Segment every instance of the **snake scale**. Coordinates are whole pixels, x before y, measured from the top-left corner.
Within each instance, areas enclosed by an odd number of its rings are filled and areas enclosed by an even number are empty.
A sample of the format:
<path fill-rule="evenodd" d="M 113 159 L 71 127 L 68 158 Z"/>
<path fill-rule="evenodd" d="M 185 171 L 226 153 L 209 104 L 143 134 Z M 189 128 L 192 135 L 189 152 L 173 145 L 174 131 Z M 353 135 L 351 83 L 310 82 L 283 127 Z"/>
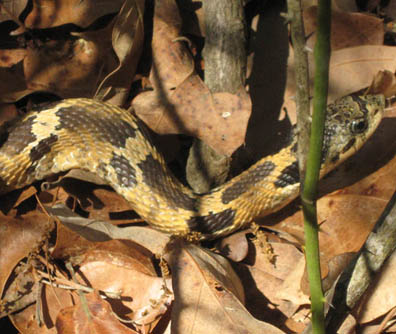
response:
<path fill-rule="evenodd" d="M 34 108 L 3 133 L 0 139 L 0 193 L 23 187 L 48 176 L 75 168 L 87 170 L 96 174 L 103 179 L 128 201 L 136 212 L 151 225 L 161 231 L 176 235 L 196 234 L 200 238 L 214 238 L 226 235 L 248 224 L 256 217 L 271 213 L 283 207 L 297 196 L 299 191 L 299 175 L 296 157 L 296 140 L 276 154 L 263 158 L 241 174 L 204 195 L 198 195 L 180 183 L 169 171 L 162 156 L 152 144 L 141 121 L 127 111 L 110 104 L 83 98 L 64 100 Z M 322 176 L 357 151 L 368 139 L 380 123 L 386 102 L 382 95 L 349 95 L 328 106 L 327 111 L 321 169 Z"/>

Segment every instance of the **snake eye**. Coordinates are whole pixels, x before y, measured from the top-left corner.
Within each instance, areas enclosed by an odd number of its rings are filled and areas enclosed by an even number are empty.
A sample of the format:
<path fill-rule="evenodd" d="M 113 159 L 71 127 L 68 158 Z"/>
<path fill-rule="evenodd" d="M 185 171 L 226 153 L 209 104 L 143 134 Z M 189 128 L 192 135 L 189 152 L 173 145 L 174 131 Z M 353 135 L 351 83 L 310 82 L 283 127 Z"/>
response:
<path fill-rule="evenodd" d="M 352 120 L 350 127 L 351 125 L 351 129 L 352 133 L 357 134 L 364 132 L 367 129 L 368 123 L 366 119 L 358 119 L 353 121 Z"/>

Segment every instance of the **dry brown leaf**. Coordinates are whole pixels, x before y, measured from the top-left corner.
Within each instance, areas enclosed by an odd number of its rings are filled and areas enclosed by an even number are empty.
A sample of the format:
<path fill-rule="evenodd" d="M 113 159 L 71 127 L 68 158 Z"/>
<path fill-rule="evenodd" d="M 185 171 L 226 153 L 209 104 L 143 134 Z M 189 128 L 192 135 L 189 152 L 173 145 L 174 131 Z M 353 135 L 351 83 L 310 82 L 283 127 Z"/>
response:
<path fill-rule="evenodd" d="M 25 80 L 24 73 L 23 63 L 22 61 L 11 67 L 0 67 L 0 76 L 2 80 L 0 80 L 0 103 L 11 103 L 16 101 L 33 92 L 28 88 Z"/>
<path fill-rule="evenodd" d="M 310 302 L 309 297 L 301 289 L 301 281 L 303 277 L 305 268 L 305 258 L 302 256 L 296 263 L 294 268 L 282 283 L 277 292 L 276 295 L 277 298 L 291 301 L 295 305 L 304 305 L 304 304 L 308 305 Z"/>
<path fill-rule="evenodd" d="M 2 1 L 1 5 L 0 6 L 0 22 L 1 22 L 9 20 L 17 20 L 17 19 L 25 8 L 27 4 L 28 0 L 16 0 L 12 1 Z"/>
<path fill-rule="evenodd" d="M 98 188 L 93 190 L 93 196 L 101 202 L 103 203 L 103 207 L 97 207 L 93 204 L 89 207 L 85 207 L 83 208 L 89 212 L 89 218 L 100 219 L 107 220 L 116 225 L 125 224 L 130 223 L 134 219 L 139 219 L 139 216 L 133 211 L 129 202 L 124 199 L 124 198 L 113 191 L 100 188 Z"/>
<path fill-rule="evenodd" d="M 17 109 L 15 105 L 13 104 L 0 104 L 0 126 L 4 125 L 7 122 L 9 122 L 16 118 L 19 114 Z"/>
<path fill-rule="evenodd" d="M 351 13 L 335 10 L 332 11 L 331 32 L 331 47 L 333 51 L 345 48 L 364 45 L 382 45 L 384 40 L 384 33 L 383 20 L 367 14 L 359 13 Z M 304 10 L 304 20 L 305 32 L 307 36 L 310 36 L 307 41 L 307 45 L 312 51 L 316 42 L 317 18 L 317 7 L 314 6 Z"/>
<path fill-rule="evenodd" d="M 4 50 L 0 50 L 0 67 L 3 68 L 11 67 L 15 65 L 26 57 L 26 50 L 24 49 L 11 49 L 13 50 L 6 49 L 2 49 Z"/>
<path fill-rule="evenodd" d="M 96 334 L 113 333 L 128 334 L 139 333 L 131 329 L 121 323 L 112 312 L 110 305 L 106 301 L 102 300 L 98 294 L 94 293 L 85 295 L 86 303 L 77 297 L 76 305 L 62 309 L 56 320 L 56 332 L 59 334 L 76 334 L 87 333 Z"/>
<path fill-rule="evenodd" d="M 32 272 L 32 268 L 28 265 L 20 262 L 16 268 L 15 266 L 13 273 L 7 283 L 7 286 L 2 296 L 1 300 L 0 317 L 1 318 L 10 314 L 20 311 L 24 309 L 35 302 L 37 297 L 37 293 L 38 285 Z"/>
<path fill-rule="evenodd" d="M 123 239 L 132 241 L 151 251 L 153 254 L 162 254 L 166 246 L 170 240 L 170 236 L 148 227 L 133 226 L 120 228 L 104 221 L 82 218 L 71 210 L 63 205 L 58 204 L 52 207 L 47 207 L 46 210 L 68 228 L 77 233 L 86 239 L 92 241 L 105 241 L 113 239 Z"/>
<path fill-rule="evenodd" d="M 255 271 L 264 272 L 273 276 L 279 279 L 284 280 L 290 275 L 290 272 L 294 270 L 296 263 L 304 256 L 301 251 L 297 249 L 294 245 L 287 243 L 271 242 L 267 242 L 272 249 L 272 253 L 274 257 L 273 261 L 270 261 L 268 254 L 265 249 L 256 249 L 255 263 L 251 266 Z"/>
<path fill-rule="evenodd" d="M 108 220 L 117 225 L 126 223 L 130 223 L 132 219 L 138 219 L 138 215 L 132 210 L 131 204 L 120 195 L 115 192 L 94 174 L 77 169 L 67 173 L 61 180 L 54 182 L 45 182 L 41 185 L 47 190 L 40 192 L 39 197 L 42 203 L 51 205 L 55 201 L 65 203 L 72 208 L 78 208 L 81 215 L 87 218 L 103 220 Z"/>
<path fill-rule="evenodd" d="M 16 218 L 0 215 L 2 228 L 0 230 L 1 249 L 0 264 L 0 295 L 1 295 L 7 280 L 17 264 L 20 260 L 28 256 L 30 252 L 35 251 L 48 236 L 48 234 L 54 227 L 52 222 L 48 216 L 37 211 L 33 211 Z"/>
<path fill-rule="evenodd" d="M 150 75 L 150 81 L 155 88 L 163 92 L 173 89 L 183 82 L 187 77 L 195 73 L 193 59 L 183 40 L 180 40 L 181 19 L 179 15 L 178 6 L 174 0 L 159 1 L 155 3 L 153 26 L 152 53 L 153 59 L 153 66 Z"/>
<path fill-rule="evenodd" d="M 153 327 L 168 309 L 173 299 L 173 295 L 167 286 L 171 284 L 163 278 L 157 277 L 154 268 L 144 263 L 151 259 L 143 257 L 137 250 L 139 248 L 130 249 L 129 254 L 126 254 L 119 249 L 115 251 L 110 248 L 102 248 L 99 244 L 96 250 L 88 250 L 79 266 L 79 271 L 83 279 L 87 281 L 89 285 L 98 290 L 115 293 L 120 293 L 121 297 L 121 304 L 119 300 L 108 301 L 112 306 L 112 310 L 122 319 L 131 320 L 143 326 L 149 325 Z M 111 272 L 111 275 L 102 275 L 106 272 Z M 110 241 L 113 244 L 117 241 Z"/>
<path fill-rule="evenodd" d="M 367 89 L 366 94 L 383 94 L 385 97 L 390 98 L 395 96 L 396 94 L 396 78 L 395 73 L 385 70 L 386 71 L 381 71 L 375 76 L 373 81 L 369 88 Z"/>
<path fill-rule="evenodd" d="M 42 293 L 39 295 L 39 300 L 40 306 L 37 305 L 37 297 L 38 297 L 37 293 L 33 293 L 32 297 L 36 303 L 29 306 L 22 311 L 15 313 L 10 316 L 10 319 L 15 327 L 22 333 L 27 334 L 54 333 L 55 329 L 54 327 L 56 318 L 59 312 L 62 308 L 72 306 L 76 298 L 68 290 L 55 288 L 44 285 L 42 287 Z M 37 311 L 39 311 L 41 318 L 40 324 L 38 324 L 37 317 Z"/>
<path fill-rule="evenodd" d="M 396 70 L 395 48 L 386 46 L 367 46 L 362 46 L 344 49 L 333 52 L 331 57 L 330 64 L 329 100 L 332 101 L 336 98 L 359 90 L 370 85 L 375 75 L 378 71 L 387 69 L 392 72 Z"/>
<path fill-rule="evenodd" d="M 347 95 L 369 86 L 376 74 L 380 71 L 387 70 L 395 73 L 396 65 L 396 51 L 394 47 L 366 45 L 338 50 L 332 53 L 330 60 L 330 69 L 329 92 L 328 99 L 329 103 L 342 96 Z M 284 104 L 282 108 L 286 108 L 289 116 L 294 124 L 295 122 L 295 79 L 292 48 L 290 50 L 291 54 L 289 60 L 287 79 L 287 84 L 284 99 Z M 311 54 L 309 58 L 310 70 L 310 86 L 312 93 L 313 81 L 313 58 Z"/>
<path fill-rule="evenodd" d="M 236 94 L 224 93 L 212 94 L 196 73 L 192 57 L 180 36 L 181 21 L 175 1 L 169 0 L 155 3 L 154 27 L 152 47 L 153 57 L 153 64 L 150 75 L 150 79 L 155 91 L 145 92 L 137 96 L 133 101 L 133 106 L 138 116 L 154 131 L 160 134 L 170 133 L 175 134 L 181 133 L 193 136 L 204 141 L 219 153 L 230 155 L 244 142 L 246 128 L 251 109 L 250 99 L 243 88 Z"/>
<path fill-rule="evenodd" d="M 27 49 L 27 55 L 24 61 L 24 73 L 28 89 L 33 91 L 42 90 L 54 93 L 64 98 L 78 96 L 92 97 L 95 91 L 98 82 L 103 78 L 105 73 L 107 73 L 116 67 L 116 60 L 114 55 L 110 52 L 111 48 L 110 38 L 112 31 L 112 23 L 109 26 L 101 30 L 93 32 L 86 32 L 78 34 L 78 36 L 64 40 L 46 42 L 43 46 L 39 47 L 32 46 Z"/>
<path fill-rule="evenodd" d="M 153 328 L 158 321 L 167 310 L 172 300 L 172 292 L 165 287 L 172 284 L 163 278 L 158 278 L 152 263 L 152 255 L 141 247 L 128 241 L 112 240 L 103 243 L 89 242 L 81 243 L 81 240 L 76 240 L 71 234 L 59 233 L 58 238 L 68 238 L 68 240 L 62 240 L 63 250 L 57 245 L 53 254 L 63 258 L 67 257 L 72 262 L 78 265 L 77 279 L 85 286 L 107 294 L 113 293 L 121 297 L 107 298 L 108 302 L 112 305 L 112 309 L 108 308 L 102 313 L 101 320 L 112 315 L 114 311 L 121 318 L 128 320 L 134 320 L 140 328 Z M 67 280 L 67 275 L 60 275 L 54 272 L 51 281 L 57 284 L 61 283 L 63 287 L 44 285 L 40 298 L 40 307 L 36 304 L 29 307 L 11 317 L 14 325 L 24 333 L 34 333 L 54 330 L 54 324 L 59 312 L 66 307 L 72 306 L 80 298 L 75 289 L 75 282 Z M 41 325 L 31 321 L 35 316 L 36 309 L 41 310 Z M 38 293 L 30 292 L 30 298 L 36 299 Z M 68 323 L 69 328 L 73 328 L 74 324 Z M 68 285 L 72 290 L 64 288 Z M 12 298 L 12 294 L 10 294 L 7 298 Z M 18 291 L 22 292 L 20 286 Z"/>
<path fill-rule="evenodd" d="M 268 323 L 261 322 L 251 316 L 240 301 L 243 290 L 240 282 L 229 264 L 224 258 L 191 244 L 183 244 L 178 243 L 170 256 L 170 260 L 175 297 L 172 312 L 172 333 L 237 333 L 241 332 L 260 333 L 284 333 Z"/>
<path fill-rule="evenodd" d="M 269 255 L 266 248 L 257 247 L 256 243 L 250 246 L 250 251 L 247 260 L 249 264 L 239 263 L 236 270 L 244 283 L 248 310 L 257 318 L 263 321 L 267 321 L 273 323 L 283 323 L 285 318 L 291 317 L 301 305 L 295 304 L 288 299 L 279 299 L 278 293 L 287 277 L 294 272 L 296 265 L 304 255 L 293 245 L 286 243 L 268 241 L 268 245 L 272 251 Z"/>
<path fill-rule="evenodd" d="M 145 0 L 126 0 L 121 8 L 120 12 L 115 19 L 112 35 L 112 46 L 114 51 L 118 58 L 119 65 L 105 77 L 98 87 L 94 97 L 96 97 L 119 106 L 124 105 L 128 96 L 131 82 L 135 74 L 136 68 L 141 55 L 144 36 L 143 18 Z"/>
<path fill-rule="evenodd" d="M 241 232 L 234 233 L 230 235 L 220 239 L 220 240 L 216 245 L 216 247 L 220 252 L 223 255 L 235 262 L 239 262 L 243 260 L 247 256 L 249 247 L 248 242 L 246 236 L 247 231 L 239 231 Z"/>
<path fill-rule="evenodd" d="M 142 93 L 134 99 L 133 104 L 137 114 L 152 130 L 160 134 L 172 133 L 176 134 L 181 133 L 193 136 L 204 141 L 219 153 L 230 155 L 244 142 L 247 123 L 250 116 L 251 106 L 250 99 L 245 91 L 241 90 L 238 94 L 222 93 L 211 94 L 209 90 L 198 76 L 190 76 L 169 95 L 165 100 L 159 99 L 155 92 Z"/>
<path fill-rule="evenodd" d="M 97 261 L 100 262 L 105 262 L 120 266 L 124 268 L 137 271 L 142 274 L 157 277 L 156 271 L 152 262 L 153 258 L 153 254 L 139 245 L 127 240 L 109 240 L 109 241 L 98 243 L 93 243 L 92 247 L 91 247 L 85 251 L 83 257 L 79 263 L 80 267 Z"/>
<path fill-rule="evenodd" d="M 56 259 L 63 259 L 76 258 L 72 261 L 78 264 L 79 261 L 83 261 L 83 258 L 88 258 L 93 252 L 98 258 L 98 259 L 111 253 L 113 257 L 118 257 L 119 263 L 126 261 L 133 264 L 135 269 L 147 275 L 155 276 L 156 274 L 152 262 L 153 254 L 143 247 L 129 240 L 119 240 L 91 241 L 86 239 L 77 233 L 65 227 L 61 224 L 58 224 L 57 229 L 57 238 L 55 246 L 51 252 L 51 256 Z"/>
<path fill-rule="evenodd" d="M 24 189 L 21 191 L 17 200 L 14 204 L 14 208 L 16 208 L 26 200 L 38 193 L 37 192 L 36 188 L 32 186 L 31 186 Z"/>
<path fill-rule="evenodd" d="M 68 38 L 54 40 L 50 38 L 44 41 L 33 38 L 27 45 L 26 50 L 3 50 L 2 52 L 7 59 L 8 67 L 2 67 L 0 75 L 4 86 L 1 90 L 0 101 L 7 102 L 13 102 L 34 91 L 47 91 L 58 95 L 64 98 L 78 96 L 93 97 L 96 90 L 98 97 L 107 99 L 119 105 L 124 103 L 135 72 L 140 53 L 143 40 L 143 24 L 142 20 L 144 9 L 144 0 L 137 2 L 130 0 L 113 2 L 103 0 L 99 2 L 87 1 L 82 2 L 78 1 L 65 2 L 59 1 L 37 0 L 32 11 L 25 21 L 28 26 L 46 28 L 65 23 L 79 23 L 80 18 L 93 19 L 98 15 L 106 15 L 110 9 L 113 14 L 117 12 L 123 2 L 120 13 L 104 28 L 97 30 L 70 33 Z M 89 12 L 88 18 L 84 13 Z M 53 15 L 54 10 L 57 15 Z"/>
<path fill-rule="evenodd" d="M 17 216 L 28 211 L 35 209 L 35 203 L 28 201 L 31 197 L 31 196 L 36 194 L 37 192 L 36 188 L 33 185 L 23 190 L 14 191 L 10 193 L 3 197 L 2 202 L 1 200 L 0 211 L 4 214 L 8 214 L 11 218 L 13 215 Z M 28 206 L 23 207 L 22 211 L 20 211 L 20 205 L 26 204 L 28 202 Z"/>
<path fill-rule="evenodd" d="M 100 242 L 103 240 L 93 241 L 89 240 L 85 238 L 76 232 L 66 227 L 62 224 L 57 224 L 57 236 L 55 245 L 51 253 L 52 257 L 56 259 L 67 259 L 70 255 L 70 257 L 74 257 L 82 254 L 89 249 L 95 247 L 96 243 Z"/>
<path fill-rule="evenodd" d="M 33 6 L 25 21 L 25 27 L 32 29 L 40 29 L 53 27 L 71 23 L 82 27 L 86 27 L 90 25 L 99 18 L 105 15 L 118 12 L 125 0 L 87 0 L 83 1 L 79 0 L 70 0 L 66 1 L 58 0 L 33 0 L 32 3 Z"/>

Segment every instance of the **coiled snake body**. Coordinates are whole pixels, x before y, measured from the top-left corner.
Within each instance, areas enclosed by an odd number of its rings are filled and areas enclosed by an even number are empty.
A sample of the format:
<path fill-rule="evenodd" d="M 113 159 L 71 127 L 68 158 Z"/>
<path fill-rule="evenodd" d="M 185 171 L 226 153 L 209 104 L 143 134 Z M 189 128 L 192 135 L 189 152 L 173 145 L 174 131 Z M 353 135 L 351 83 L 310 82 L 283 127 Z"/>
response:
<path fill-rule="evenodd" d="M 151 143 L 141 122 L 127 111 L 112 105 L 88 99 L 80 98 L 65 100 L 37 108 L 28 113 L 3 136 L 0 151 L 0 193 L 22 187 L 52 174 L 78 168 L 93 172 L 105 180 L 132 205 L 133 209 L 153 227 L 172 234 L 185 235 L 196 232 L 203 238 L 212 238 L 228 234 L 246 225 L 256 217 L 274 212 L 288 203 L 299 194 L 299 177 L 295 153 L 296 145 L 289 145 L 274 155 L 263 158 L 243 173 L 205 195 L 197 195 L 180 183 L 169 171 L 162 157 Z M 321 174 L 323 175 L 358 150 L 374 131 L 381 120 L 385 104 L 384 97 L 380 95 L 352 96 L 342 98 L 328 107 L 326 122 Z"/>

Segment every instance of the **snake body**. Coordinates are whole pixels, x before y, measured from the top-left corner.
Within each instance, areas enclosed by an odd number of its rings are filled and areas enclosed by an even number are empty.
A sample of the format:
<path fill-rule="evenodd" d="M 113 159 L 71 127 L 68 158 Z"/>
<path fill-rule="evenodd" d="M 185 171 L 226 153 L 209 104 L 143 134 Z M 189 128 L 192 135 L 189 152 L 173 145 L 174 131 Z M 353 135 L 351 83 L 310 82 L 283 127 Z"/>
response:
<path fill-rule="evenodd" d="M 180 183 L 169 171 L 162 156 L 152 144 L 141 121 L 127 111 L 110 104 L 83 98 L 60 101 L 33 109 L 3 134 L 0 144 L 0 193 L 25 186 L 50 175 L 76 168 L 84 169 L 94 173 L 103 179 L 128 201 L 136 212 L 152 226 L 162 231 L 177 235 L 197 234 L 203 238 L 214 238 L 228 234 L 246 225 L 258 216 L 269 214 L 283 207 L 299 194 L 299 175 L 297 166 L 295 141 L 274 155 L 263 158 L 243 173 L 204 195 L 198 195 Z M 357 151 L 372 134 L 381 120 L 386 101 L 382 95 L 351 96 L 342 98 L 328 106 L 325 127 L 321 174 L 322 176 Z"/>

